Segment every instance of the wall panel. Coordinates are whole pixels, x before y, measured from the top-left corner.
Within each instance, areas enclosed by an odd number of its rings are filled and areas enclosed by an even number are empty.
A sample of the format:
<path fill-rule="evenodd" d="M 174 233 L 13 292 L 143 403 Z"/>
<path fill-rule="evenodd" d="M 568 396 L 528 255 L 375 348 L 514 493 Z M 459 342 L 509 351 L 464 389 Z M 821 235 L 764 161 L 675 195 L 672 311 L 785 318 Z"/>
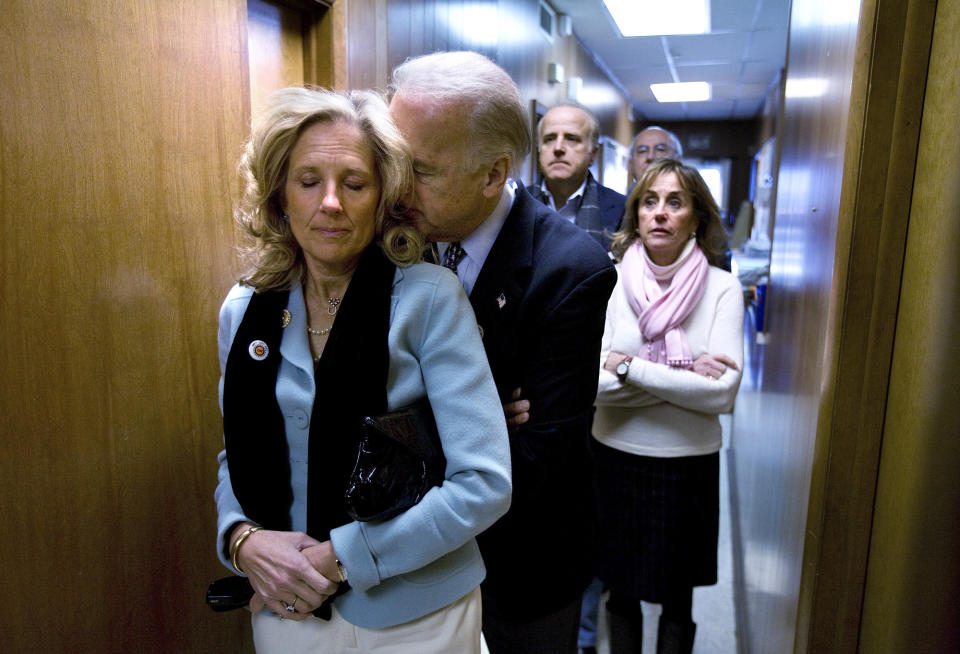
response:
<path fill-rule="evenodd" d="M 251 106 L 254 113 L 259 110 L 267 96 L 276 89 L 291 85 L 303 84 L 304 78 L 304 18 L 299 10 L 261 0 L 248 0 L 248 38 Z"/>
<path fill-rule="evenodd" d="M 6 533 L 0 541 L 3 652 L 243 651 L 243 615 L 216 616 L 202 604 L 206 583 L 225 572 L 214 556 L 216 455 L 222 444 L 217 403 L 216 314 L 231 279 L 231 193 L 234 167 L 250 112 L 246 68 L 246 2 L 239 0 L 152 3 L 4 0 L 0 49 L 0 214 L 3 224 L 0 312 L 6 346 L 0 352 L 2 439 L 0 510 Z"/>
<path fill-rule="evenodd" d="M 881 654 L 910 651 L 944 653 L 960 651 L 960 624 L 957 619 L 960 578 L 960 491 L 956 476 L 960 466 L 960 405 L 954 379 L 960 364 L 960 348 L 956 336 L 960 315 L 960 149 L 960 137 L 954 119 L 960 103 L 960 53 L 955 46 L 955 35 L 960 28 L 960 3 L 939 2 L 937 10 L 910 211 L 910 216 L 877 492 L 877 508 L 873 525 L 859 651 Z"/>
<path fill-rule="evenodd" d="M 782 145 L 767 310 L 768 344 L 752 346 L 763 358 L 757 375 L 742 389 L 735 415 L 734 448 L 746 594 L 743 604 L 748 628 L 742 640 L 749 652 L 856 652 L 859 640 L 891 366 L 920 121 L 935 6 L 932 2 L 867 1 L 858 8 L 853 2 L 829 12 L 815 0 L 793 2 Z M 793 78 L 823 79 L 827 91 L 818 98 L 791 98 L 790 83 Z M 901 595 L 890 602 L 899 608 L 912 602 Z"/>
<path fill-rule="evenodd" d="M 767 344 L 750 341 L 752 368 L 745 373 L 735 408 L 730 453 L 742 557 L 738 564 L 744 595 L 738 598 L 740 616 L 748 629 L 738 634 L 743 652 L 780 653 L 793 651 L 798 607 L 807 512 L 819 412 L 827 389 L 828 315 L 830 311 L 847 131 L 851 129 L 851 80 L 854 74 L 857 28 L 856 13 L 844 23 L 828 24 L 818 0 L 793 1 L 787 80 L 794 78 L 825 78 L 828 91 L 822 97 L 788 99 L 785 103 L 775 222 L 766 310 Z"/>

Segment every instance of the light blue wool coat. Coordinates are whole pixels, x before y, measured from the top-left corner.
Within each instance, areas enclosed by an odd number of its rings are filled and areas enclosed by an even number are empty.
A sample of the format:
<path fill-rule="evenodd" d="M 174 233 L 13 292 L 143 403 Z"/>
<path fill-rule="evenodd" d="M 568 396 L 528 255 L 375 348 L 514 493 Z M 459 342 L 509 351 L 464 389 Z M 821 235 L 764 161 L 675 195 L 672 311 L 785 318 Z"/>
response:
<path fill-rule="evenodd" d="M 505 419 L 471 307 L 455 274 L 432 264 L 416 264 L 396 271 L 392 296 L 389 336 L 388 410 L 395 410 L 427 395 L 433 408 L 447 464 L 444 483 L 430 490 L 420 503 L 394 518 L 380 523 L 350 522 L 330 532 L 334 550 L 348 572 L 351 591 L 337 598 L 334 605 L 346 620 L 364 628 L 382 628 L 410 621 L 443 607 L 467 594 L 484 579 L 485 569 L 474 537 L 508 511 L 511 494 L 510 457 Z M 306 330 L 306 311 L 302 286 L 292 288 L 288 303 L 292 321 L 284 330 L 280 348 L 282 357 L 276 387 L 290 452 L 293 501 L 290 514 L 294 531 L 306 531 L 307 445 L 315 388 L 313 363 Z M 219 454 L 219 481 L 215 494 L 218 513 L 218 555 L 232 572 L 225 541 L 231 526 L 246 519 L 232 489 L 225 451 Z M 233 340 L 253 291 L 240 285 L 232 287 L 220 311 L 219 352 L 221 369 L 220 398 L 222 408 L 224 368 Z M 257 398 L 250 398 L 251 409 Z"/>

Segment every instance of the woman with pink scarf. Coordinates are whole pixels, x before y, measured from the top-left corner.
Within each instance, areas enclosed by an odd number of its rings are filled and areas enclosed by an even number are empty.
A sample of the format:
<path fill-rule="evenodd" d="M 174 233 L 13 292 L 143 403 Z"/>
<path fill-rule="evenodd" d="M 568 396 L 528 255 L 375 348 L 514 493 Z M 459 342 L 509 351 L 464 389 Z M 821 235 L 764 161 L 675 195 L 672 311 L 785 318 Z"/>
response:
<path fill-rule="evenodd" d="M 594 430 L 600 504 L 600 575 L 611 594 L 607 604 L 612 654 L 641 652 L 642 635 L 641 600 L 662 605 L 657 652 L 691 652 L 695 630 L 692 615 L 692 588 L 716 583 L 719 512 L 719 453 L 722 433 L 717 414 L 730 411 L 741 379 L 744 298 L 737 278 L 718 267 L 726 251 L 726 237 L 715 201 L 697 170 L 672 159 L 662 159 L 649 166 L 628 197 L 623 225 L 613 238 L 610 249 L 619 262 L 619 281 L 609 301 L 601 350 L 599 385 Z"/>

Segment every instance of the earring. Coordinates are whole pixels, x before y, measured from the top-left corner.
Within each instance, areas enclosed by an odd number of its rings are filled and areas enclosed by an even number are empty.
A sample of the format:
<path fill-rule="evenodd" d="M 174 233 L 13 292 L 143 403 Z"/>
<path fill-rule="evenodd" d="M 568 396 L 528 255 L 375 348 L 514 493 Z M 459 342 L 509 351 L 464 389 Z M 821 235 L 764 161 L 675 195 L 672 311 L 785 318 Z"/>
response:
<path fill-rule="evenodd" d="M 281 212 L 281 218 L 284 222 L 289 223 L 290 219 L 289 218 L 285 212 Z"/>

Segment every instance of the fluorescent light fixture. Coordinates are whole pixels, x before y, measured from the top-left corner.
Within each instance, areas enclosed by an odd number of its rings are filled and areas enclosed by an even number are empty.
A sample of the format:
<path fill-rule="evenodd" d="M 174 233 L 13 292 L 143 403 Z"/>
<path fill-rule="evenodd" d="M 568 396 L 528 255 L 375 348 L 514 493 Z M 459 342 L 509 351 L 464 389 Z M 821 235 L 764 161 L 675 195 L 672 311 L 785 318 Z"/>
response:
<path fill-rule="evenodd" d="M 671 102 L 689 102 L 706 101 L 710 99 L 711 95 L 711 86 L 706 82 L 686 82 L 684 83 L 672 83 L 650 84 L 650 88 L 658 102 L 662 103 Z"/>
<path fill-rule="evenodd" d="M 810 98 L 823 96 L 826 92 L 828 87 L 828 81 L 823 78 L 792 78 L 788 77 L 785 92 L 786 97 L 791 98 Z"/>
<path fill-rule="evenodd" d="M 710 0 L 601 0 L 616 24 L 622 36 L 626 37 L 685 34 L 705 34 L 710 32 Z"/>
<path fill-rule="evenodd" d="M 604 107 L 619 107 L 623 100 L 623 96 L 618 93 L 612 85 L 583 85 L 579 91 L 577 98 L 578 102 L 593 108 Z"/>

